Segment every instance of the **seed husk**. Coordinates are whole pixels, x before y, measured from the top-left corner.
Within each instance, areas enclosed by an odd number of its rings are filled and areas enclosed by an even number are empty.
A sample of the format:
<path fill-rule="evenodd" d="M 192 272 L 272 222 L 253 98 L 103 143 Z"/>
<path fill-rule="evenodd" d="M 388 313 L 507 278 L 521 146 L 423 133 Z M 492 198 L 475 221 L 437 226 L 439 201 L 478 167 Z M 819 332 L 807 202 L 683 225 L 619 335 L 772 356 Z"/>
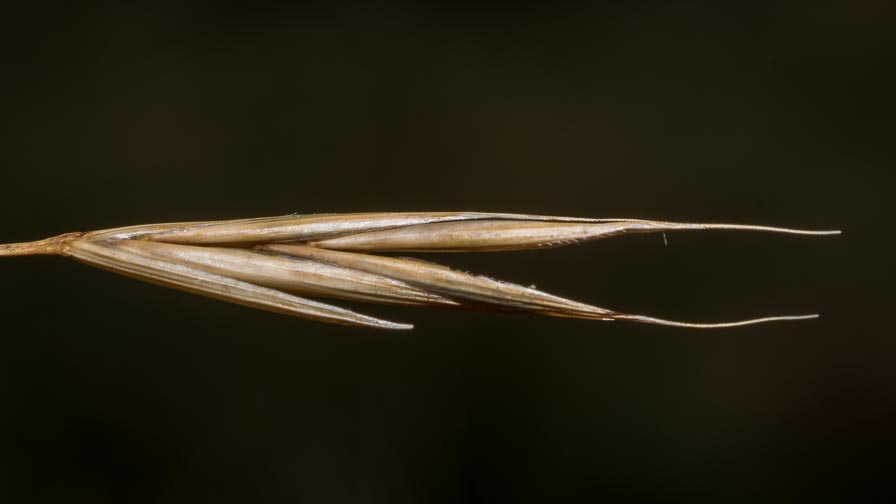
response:
<path fill-rule="evenodd" d="M 315 260 L 264 254 L 252 250 L 217 247 L 200 247 L 140 240 L 122 240 L 109 243 L 111 247 L 158 260 L 172 262 L 257 285 L 304 295 L 360 301 L 402 304 L 436 304 L 456 305 L 450 300 L 396 279 Z"/>
<path fill-rule="evenodd" d="M 93 266 L 144 281 L 251 307 L 288 315 L 341 324 L 386 329 L 412 329 L 412 325 L 392 322 L 361 314 L 353 311 L 289 294 L 276 290 L 190 267 L 180 263 L 156 259 L 104 244 L 83 240 L 76 240 L 68 245 L 69 254 L 75 259 Z"/>

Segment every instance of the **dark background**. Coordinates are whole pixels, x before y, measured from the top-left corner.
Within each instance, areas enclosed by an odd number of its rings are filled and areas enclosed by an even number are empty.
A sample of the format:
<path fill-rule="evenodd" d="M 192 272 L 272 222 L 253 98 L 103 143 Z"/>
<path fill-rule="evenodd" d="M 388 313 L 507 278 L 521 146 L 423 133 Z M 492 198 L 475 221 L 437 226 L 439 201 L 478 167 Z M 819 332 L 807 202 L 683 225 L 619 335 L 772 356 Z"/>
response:
<path fill-rule="evenodd" d="M 136 282 L 59 258 L 4 258 L 0 263 L 3 329 L 0 338 L 0 502 L 375 502 L 620 501 L 811 502 L 823 498 L 866 503 L 892 479 L 896 386 L 892 280 L 892 171 L 894 164 L 894 7 L 890 1 L 845 2 L 705 3 L 375 3 L 234 7 L 211 3 L 69 8 L 40 2 L 5 10 L 0 21 L 3 69 L 0 81 L 0 241 L 11 242 L 120 225 L 317 212 L 467 210 L 748 223 L 845 230 L 844 236 L 819 238 L 716 232 L 632 237 L 549 251 L 439 256 L 438 261 L 610 308 L 688 321 L 718 321 L 773 314 L 820 312 L 820 320 L 703 331 L 523 316 L 367 306 L 365 312 L 418 325 L 411 333 L 352 329 L 274 315 Z"/>

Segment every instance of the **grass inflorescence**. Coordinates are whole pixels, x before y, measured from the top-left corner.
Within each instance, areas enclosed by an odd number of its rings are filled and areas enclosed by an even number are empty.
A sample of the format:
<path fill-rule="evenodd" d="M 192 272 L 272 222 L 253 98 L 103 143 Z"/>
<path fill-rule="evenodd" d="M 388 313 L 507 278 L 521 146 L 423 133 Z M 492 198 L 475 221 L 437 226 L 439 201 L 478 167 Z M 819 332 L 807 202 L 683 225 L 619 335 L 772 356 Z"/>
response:
<path fill-rule="evenodd" d="M 780 316 L 734 322 L 705 324 L 676 322 L 646 316 L 621 313 L 548 294 L 537 289 L 458 271 L 435 263 L 416 259 L 375 254 L 379 252 L 452 252 L 497 251 L 556 247 L 626 234 L 691 230 L 742 230 L 814 235 L 839 234 L 839 231 L 813 231 L 752 225 L 682 223 L 628 219 L 597 219 L 469 212 L 321 214 L 234 220 L 143 225 L 88 232 L 69 233 L 35 242 L 0 245 L 0 256 L 59 255 L 137 279 L 256 308 L 333 323 L 389 329 L 410 329 L 411 325 L 383 320 L 310 298 L 331 298 L 395 304 L 496 310 L 598 320 L 621 320 L 693 328 L 721 328 L 773 321 L 812 318 L 818 315 Z"/>

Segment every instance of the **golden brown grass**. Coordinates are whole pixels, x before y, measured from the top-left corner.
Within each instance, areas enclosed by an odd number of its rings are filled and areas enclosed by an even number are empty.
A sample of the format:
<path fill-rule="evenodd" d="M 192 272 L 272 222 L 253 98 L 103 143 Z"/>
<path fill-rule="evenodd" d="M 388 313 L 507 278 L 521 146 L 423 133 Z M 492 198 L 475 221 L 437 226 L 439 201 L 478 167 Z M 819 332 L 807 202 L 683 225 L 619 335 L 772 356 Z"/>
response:
<path fill-rule="evenodd" d="M 397 304 L 486 309 L 598 320 L 624 320 L 693 328 L 718 328 L 781 320 L 811 318 L 817 315 L 771 317 L 721 324 L 692 324 L 621 313 L 562 298 L 535 289 L 462 272 L 422 260 L 373 255 L 377 252 L 450 252 L 495 251 L 556 247 L 624 234 L 708 229 L 761 231 L 816 235 L 839 234 L 839 231 L 810 231 L 762 226 L 680 223 L 627 219 L 596 219 L 468 212 L 421 212 L 302 215 L 254 219 L 145 225 L 81 233 L 69 233 L 40 241 L 0 246 L 0 256 L 27 255 L 61 255 L 137 279 L 240 304 L 294 316 L 342 324 L 391 329 L 408 329 L 413 326 L 383 320 L 297 295 Z"/>

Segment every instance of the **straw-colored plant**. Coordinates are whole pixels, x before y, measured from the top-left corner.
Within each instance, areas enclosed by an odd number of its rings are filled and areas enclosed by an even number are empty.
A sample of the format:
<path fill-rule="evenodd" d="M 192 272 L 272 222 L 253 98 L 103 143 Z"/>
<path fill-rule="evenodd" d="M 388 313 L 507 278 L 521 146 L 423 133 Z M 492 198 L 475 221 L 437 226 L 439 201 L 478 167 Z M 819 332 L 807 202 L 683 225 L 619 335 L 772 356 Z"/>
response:
<path fill-rule="evenodd" d="M 458 271 L 427 261 L 372 254 L 376 252 L 450 252 L 495 251 L 556 247 L 624 234 L 708 229 L 747 230 L 817 235 L 836 234 L 840 231 L 808 231 L 760 226 L 678 223 L 628 219 L 595 219 L 467 212 L 421 212 L 297 215 L 269 218 L 145 225 L 97 231 L 69 233 L 39 241 L 0 246 L 0 256 L 31 255 L 61 255 L 134 278 L 240 304 L 284 314 L 342 324 L 391 329 L 410 329 L 411 325 L 391 322 L 295 295 L 397 304 L 497 310 L 599 320 L 624 320 L 685 327 L 718 328 L 778 320 L 811 318 L 817 315 L 772 317 L 721 324 L 691 324 L 621 313 L 565 299 L 531 288 Z"/>

